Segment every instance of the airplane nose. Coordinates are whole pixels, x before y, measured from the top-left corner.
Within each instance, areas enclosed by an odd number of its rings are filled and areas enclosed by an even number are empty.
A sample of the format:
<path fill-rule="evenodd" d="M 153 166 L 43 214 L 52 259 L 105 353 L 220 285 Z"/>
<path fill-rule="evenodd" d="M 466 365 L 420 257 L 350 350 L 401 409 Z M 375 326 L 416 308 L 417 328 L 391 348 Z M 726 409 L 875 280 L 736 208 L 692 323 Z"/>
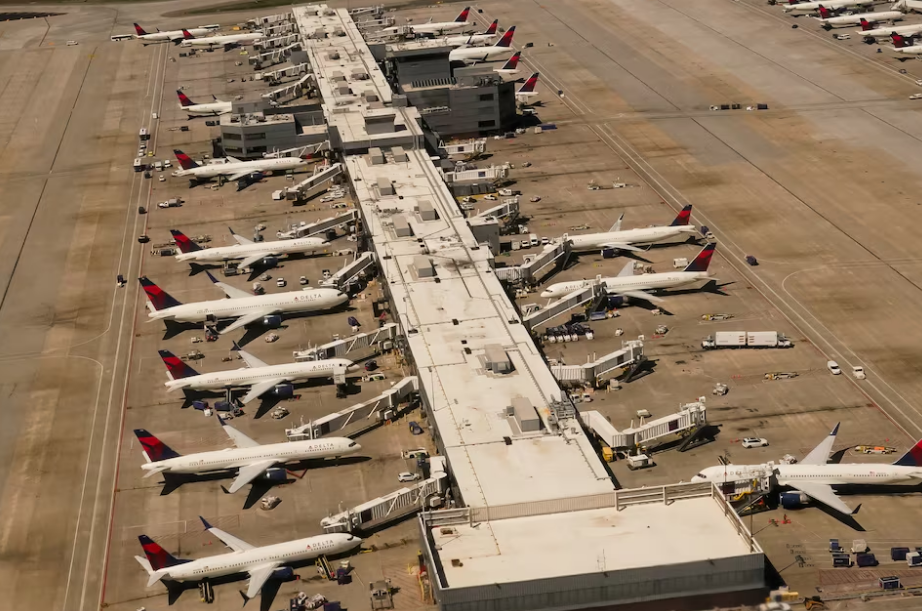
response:
<path fill-rule="evenodd" d="M 347 366 L 347 372 L 353 372 L 358 371 L 360 370 L 360 366 L 354 363 Z"/>
<path fill-rule="evenodd" d="M 545 291 L 540 294 L 540 297 L 544 298 L 548 298 L 553 296 L 553 292 L 549 291 Z"/>

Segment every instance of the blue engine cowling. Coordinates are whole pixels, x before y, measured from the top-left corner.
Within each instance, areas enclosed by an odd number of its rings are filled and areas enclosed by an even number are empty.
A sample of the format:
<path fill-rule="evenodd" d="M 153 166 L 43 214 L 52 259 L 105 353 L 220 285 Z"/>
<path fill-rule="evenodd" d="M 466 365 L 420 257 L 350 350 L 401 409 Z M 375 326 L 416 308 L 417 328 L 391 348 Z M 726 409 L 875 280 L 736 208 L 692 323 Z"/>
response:
<path fill-rule="evenodd" d="M 273 329 L 279 328 L 282 324 L 282 317 L 278 315 L 269 315 L 262 318 L 262 326 Z"/>
<path fill-rule="evenodd" d="M 288 580 L 293 579 L 295 574 L 291 567 L 281 567 L 273 571 L 272 577 L 273 579 Z"/>
<path fill-rule="evenodd" d="M 282 482 L 287 481 L 287 473 L 286 469 L 277 467 L 273 467 L 266 470 L 262 478 L 269 481 L 276 482 Z"/>
<path fill-rule="evenodd" d="M 279 384 L 274 387 L 271 392 L 276 398 L 285 399 L 289 399 L 294 397 L 294 386 L 291 384 Z"/>
<path fill-rule="evenodd" d="M 278 263 L 279 259 L 276 257 L 268 256 L 263 258 L 261 262 L 264 267 L 275 267 Z"/>
<path fill-rule="evenodd" d="M 780 498 L 781 506 L 785 509 L 796 509 L 804 507 L 810 503 L 810 498 L 807 494 L 800 492 L 782 492 Z"/>

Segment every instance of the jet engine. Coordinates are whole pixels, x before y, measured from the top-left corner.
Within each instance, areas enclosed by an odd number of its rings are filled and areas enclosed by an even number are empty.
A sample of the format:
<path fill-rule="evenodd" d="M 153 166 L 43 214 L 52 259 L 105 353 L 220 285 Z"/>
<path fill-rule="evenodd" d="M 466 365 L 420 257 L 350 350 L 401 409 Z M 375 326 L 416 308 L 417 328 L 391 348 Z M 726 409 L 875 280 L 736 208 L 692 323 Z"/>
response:
<path fill-rule="evenodd" d="M 294 386 L 291 384 L 286 384 L 282 383 L 275 386 L 271 391 L 274 397 L 282 399 L 288 399 L 293 397 L 295 393 L 294 390 Z"/>
<path fill-rule="evenodd" d="M 267 328 L 274 329 L 279 328 L 282 324 L 282 317 L 278 315 L 269 315 L 262 318 L 262 325 Z"/>
<path fill-rule="evenodd" d="M 274 467 L 266 470 L 266 471 L 262 477 L 264 479 L 273 482 L 283 482 L 287 480 L 287 473 L 286 469 L 279 467 Z"/>
<path fill-rule="evenodd" d="M 261 261 L 262 266 L 269 268 L 275 267 L 278 263 L 279 260 L 278 257 L 272 256 L 265 256 Z"/>
<path fill-rule="evenodd" d="M 294 578 L 294 573 L 292 567 L 281 567 L 273 571 L 272 577 L 273 579 L 286 580 L 290 580 Z"/>
<path fill-rule="evenodd" d="M 784 492 L 780 494 L 780 500 L 781 504 L 784 509 L 797 509 L 809 504 L 811 499 L 808 495 L 802 492 Z"/>

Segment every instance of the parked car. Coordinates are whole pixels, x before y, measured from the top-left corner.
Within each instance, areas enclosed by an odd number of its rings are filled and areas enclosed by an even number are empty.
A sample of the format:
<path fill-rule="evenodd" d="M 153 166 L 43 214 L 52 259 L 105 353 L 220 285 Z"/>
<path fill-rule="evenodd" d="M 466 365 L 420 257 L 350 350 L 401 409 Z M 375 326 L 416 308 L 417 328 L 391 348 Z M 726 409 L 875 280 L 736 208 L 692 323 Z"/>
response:
<path fill-rule="evenodd" d="M 839 375 L 842 373 L 840 368 L 836 361 L 829 360 L 826 365 L 831 374 L 835 375 Z"/>
<path fill-rule="evenodd" d="M 405 472 L 401 472 L 398 476 L 398 482 L 412 482 L 420 479 L 420 475 L 417 473 Z"/>
<path fill-rule="evenodd" d="M 769 446 L 769 442 L 764 438 L 758 438 L 751 437 L 745 438 L 742 442 L 742 447 L 749 449 L 759 447 L 765 447 Z"/>

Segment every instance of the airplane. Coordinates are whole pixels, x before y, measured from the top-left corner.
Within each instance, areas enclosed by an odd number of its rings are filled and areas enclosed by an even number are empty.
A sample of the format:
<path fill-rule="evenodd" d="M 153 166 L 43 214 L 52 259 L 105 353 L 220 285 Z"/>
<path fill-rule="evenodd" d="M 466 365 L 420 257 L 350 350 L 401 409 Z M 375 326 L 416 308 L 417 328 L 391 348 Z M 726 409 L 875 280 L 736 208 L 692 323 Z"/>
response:
<path fill-rule="evenodd" d="M 565 235 L 564 240 L 569 239 L 573 251 L 607 250 L 611 249 L 615 250 L 642 251 L 633 244 L 650 244 L 674 238 L 685 234 L 692 235 L 696 233 L 696 227 L 690 224 L 692 205 L 684 207 L 671 223 L 666 226 L 657 226 L 625 230 L 621 230 L 623 213 L 609 231 L 604 233 Z"/>
<path fill-rule="evenodd" d="M 503 65 L 501 68 L 494 69 L 494 72 L 506 74 L 513 74 L 518 72 L 517 67 L 518 62 L 521 56 L 521 51 L 516 51 Z"/>
<path fill-rule="evenodd" d="M 871 24 L 886 22 L 892 22 L 902 20 L 905 14 L 900 11 L 887 11 L 871 13 L 862 13 L 847 15 L 838 15 L 823 6 L 818 9 L 820 17 L 817 19 L 827 31 L 835 27 L 840 27 L 852 25 L 861 25 L 863 30 L 867 22 L 867 29 L 871 29 Z"/>
<path fill-rule="evenodd" d="M 220 27 L 216 25 L 189 29 L 183 29 L 163 32 L 159 31 L 153 33 L 149 33 L 142 28 L 139 24 L 133 23 L 136 33 L 135 38 L 144 42 L 144 45 L 169 42 L 178 43 L 184 40 L 206 35 Z"/>
<path fill-rule="evenodd" d="M 172 176 L 179 177 L 189 176 L 198 179 L 207 179 L 225 175 L 230 182 L 257 172 L 269 172 L 293 170 L 305 167 L 311 156 L 267 158 L 248 161 L 243 161 L 230 156 L 225 157 L 223 161 L 216 160 L 205 165 L 199 165 L 179 149 L 175 149 L 174 153 L 182 169 L 173 172 Z"/>
<path fill-rule="evenodd" d="M 169 230 L 180 252 L 175 257 L 178 262 L 189 262 L 194 270 L 199 263 L 221 263 L 233 260 L 239 260 L 238 269 L 251 269 L 255 266 L 265 269 L 275 267 L 280 259 L 286 258 L 292 254 L 313 254 L 326 248 L 330 243 L 322 238 L 311 237 L 263 242 L 254 242 L 239 235 L 229 228 L 230 232 L 236 241 L 236 245 L 211 248 L 203 248 L 177 229 Z"/>
<path fill-rule="evenodd" d="M 149 321 L 162 320 L 168 329 L 175 323 L 209 323 L 223 320 L 236 319 L 232 324 L 220 329 L 219 334 L 225 334 L 250 325 L 258 325 L 270 329 L 280 327 L 285 315 L 327 311 L 348 302 L 348 296 L 336 288 L 315 288 L 271 294 L 254 295 L 221 282 L 206 272 L 210 280 L 225 292 L 227 299 L 182 304 L 146 277 L 138 279 L 148 298 Z"/>
<path fill-rule="evenodd" d="M 199 104 L 194 102 L 180 90 L 176 91 L 179 100 L 181 109 L 188 114 L 190 119 L 199 116 L 217 116 L 231 112 L 232 103 L 219 100 L 213 95 L 213 102 Z"/>
<path fill-rule="evenodd" d="M 607 293 L 656 303 L 664 300 L 645 291 L 668 288 L 676 288 L 704 280 L 713 280 L 707 271 L 717 244 L 709 243 L 703 248 L 692 262 L 681 271 L 647 274 L 633 275 L 633 261 L 629 261 L 616 277 L 598 277 L 592 280 L 583 280 L 557 283 L 549 286 L 539 295 L 544 298 L 562 298 L 571 293 L 597 283 L 604 283 Z"/>
<path fill-rule="evenodd" d="M 500 40 L 493 45 L 489 46 L 458 48 L 452 50 L 449 55 L 450 62 L 462 62 L 470 64 L 474 64 L 491 60 L 498 56 L 503 55 L 509 51 L 515 31 L 515 26 L 512 26 L 505 32 Z"/>
<path fill-rule="evenodd" d="M 323 555 L 332 556 L 345 553 L 361 545 L 363 540 L 348 533 L 331 533 L 260 547 L 256 547 L 215 527 L 200 517 L 205 528 L 225 544 L 232 551 L 199 559 L 184 559 L 176 558 L 147 536 L 142 534 L 138 538 L 146 557 L 135 556 L 136 560 L 149 575 L 148 587 L 162 580 L 169 590 L 172 583 L 201 580 L 245 573 L 250 577 L 246 593 L 241 592 L 245 603 L 258 595 L 262 588 L 269 579 L 291 579 L 294 575 L 293 569 L 288 565 L 313 559 Z"/>
<path fill-rule="evenodd" d="M 805 2 L 795 3 L 791 0 L 790 4 L 785 5 L 783 9 L 785 13 L 793 13 L 800 14 L 815 13 L 819 12 L 820 6 L 827 9 L 865 8 L 863 7 L 873 8 L 874 0 L 832 0 Z"/>
<path fill-rule="evenodd" d="M 538 92 L 535 91 L 539 76 L 539 72 L 535 72 L 529 77 L 515 93 L 515 97 L 529 97 L 538 95 Z"/>
<path fill-rule="evenodd" d="M 724 465 L 707 468 L 694 476 L 691 481 L 707 481 L 719 483 L 757 478 L 771 469 L 779 486 L 792 488 L 797 492 L 785 492 L 781 494 L 782 507 L 793 508 L 806 503 L 811 499 L 818 501 L 834 510 L 846 515 L 857 513 L 858 509 L 853 510 L 837 497 L 832 486 L 841 485 L 879 485 L 922 480 L 922 439 L 892 465 L 876 463 L 864 463 L 826 464 L 840 425 L 836 424 L 828 436 L 802 460 L 796 464 Z"/>
<path fill-rule="evenodd" d="M 409 27 L 414 34 L 432 34 L 439 35 L 451 32 L 460 31 L 469 25 L 468 19 L 470 7 L 465 7 L 454 21 L 446 22 L 429 22 L 417 24 L 410 23 L 405 26 L 394 26 L 382 29 L 378 32 L 385 34 L 397 34 Z"/>
<path fill-rule="evenodd" d="M 480 33 L 476 34 L 457 36 L 451 36 L 443 38 L 444 43 L 449 46 L 455 47 L 468 46 L 478 46 L 486 43 L 493 39 L 497 32 L 498 20 L 494 20 L 486 30 Z"/>
<path fill-rule="evenodd" d="M 893 52 L 905 55 L 918 55 L 922 54 L 922 45 L 912 45 L 912 39 L 908 40 L 898 33 L 895 32 L 891 34 L 892 46 L 888 48 Z"/>
<path fill-rule="evenodd" d="M 362 446 L 349 438 L 337 437 L 278 443 L 262 445 L 230 426 L 219 415 L 218 420 L 236 447 L 221 450 L 184 455 L 179 454 L 145 429 L 135 429 L 134 433 L 138 439 L 146 462 L 141 466 L 145 479 L 161 473 L 165 476 L 174 475 L 202 474 L 233 470 L 237 471 L 236 478 L 226 492 L 233 494 L 257 478 L 272 480 L 286 480 L 285 465 L 311 459 L 339 458 L 360 451 Z"/>
<path fill-rule="evenodd" d="M 862 22 L 862 29 L 855 32 L 864 37 L 866 42 L 871 43 L 879 39 L 881 40 L 891 38 L 895 34 L 903 38 L 919 36 L 922 32 L 922 23 L 912 24 L 894 27 L 866 28 L 863 25 L 868 22 Z"/>
<path fill-rule="evenodd" d="M 252 45 L 264 39 L 266 35 L 261 31 L 254 30 L 246 33 L 220 35 L 204 38 L 188 38 L 182 41 L 181 45 L 184 47 L 208 47 L 223 46 L 227 50 L 236 46 L 243 46 Z"/>
<path fill-rule="evenodd" d="M 268 393 L 278 399 L 285 399 L 294 397 L 294 384 L 316 378 L 330 378 L 339 372 L 352 373 L 359 370 L 359 366 L 346 359 L 337 358 L 324 360 L 287 363 L 279 365 L 270 365 L 236 346 L 235 350 L 241 355 L 247 366 L 241 369 L 201 374 L 167 350 L 160 350 L 159 353 L 167 369 L 169 380 L 165 384 L 170 392 L 177 390 L 192 391 L 226 390 L 235 388 L 248 387 L 251 388 L 241 400 L 244 405 Z"/>

